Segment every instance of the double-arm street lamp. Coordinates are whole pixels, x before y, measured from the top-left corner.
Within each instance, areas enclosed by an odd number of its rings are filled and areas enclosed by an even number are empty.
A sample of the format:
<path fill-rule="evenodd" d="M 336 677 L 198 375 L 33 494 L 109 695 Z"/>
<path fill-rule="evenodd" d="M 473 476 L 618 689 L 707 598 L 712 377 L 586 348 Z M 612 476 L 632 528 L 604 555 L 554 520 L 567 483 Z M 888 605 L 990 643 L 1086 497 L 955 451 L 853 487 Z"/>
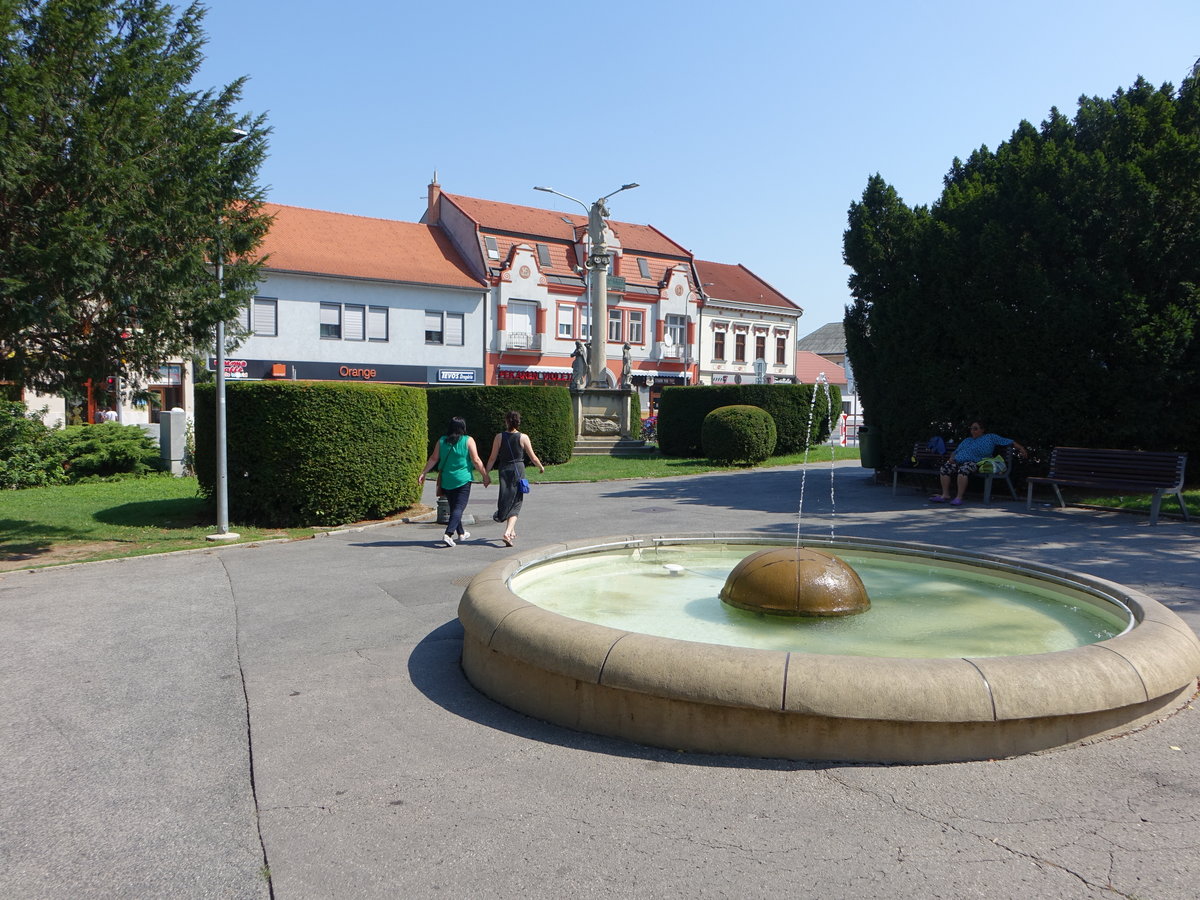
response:
<path fill-rule="evenodd" d="M 590 250 L 584 265 L 590 273 L 589 282 L 592 318 L 590 341 L 590 383 L 594 386 L 607 386 L 607 358 L 606 345 L 607 323 L 607 275 L 610 262 L 607 250 L 604 219 L 611 215 L 604 202 L 615 194 L 640 186 L 636 183 L 629 183 L 588 205 L 576 198 L 545 186 L 536 186 L 535 190 L 551 193 L 579 204 L 588 215 L 588 231 L 590 242 Z"/>
<path fill-rule="evenodd" d="M 225 321 L 221 318 L 216 326 L 215 393 L 216 423 L 215 471 L 217 511 L 217 532 L 207 535 L 207 539 L 212 541 L 235 540 L 240 535 L 229 531 L 227 442 L 226 421 L 226 368 L 225 345 Z M 223 253 L 220 237 L 221 216 L 218 212 L 218 227 L 215 268 L 220 301 L 225 299 Z M 222 144 L 233 144 L 245 138 L 249 134 L 245 130 L 234 128 Z"/>

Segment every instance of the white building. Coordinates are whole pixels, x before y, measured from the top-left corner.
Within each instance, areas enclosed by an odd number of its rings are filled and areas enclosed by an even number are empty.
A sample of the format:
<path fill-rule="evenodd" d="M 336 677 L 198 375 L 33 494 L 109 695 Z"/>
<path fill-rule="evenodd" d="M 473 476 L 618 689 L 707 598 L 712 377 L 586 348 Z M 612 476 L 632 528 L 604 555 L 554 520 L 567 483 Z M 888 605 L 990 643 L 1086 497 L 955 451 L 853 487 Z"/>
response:
<path fill-rule="evenodd" d="M 484 383 L 484 285 L 469 271 L 439 227 L 268 204 L 266 209 L 275 219 L 260 251 L 268 257 L 260 287 L 241 324 L 250 334 L 226 359 L 226 375 L 232 379 L 292 379 L 397 383 L 419 385 Z"/>
<path fill-rule="evenodd" d="M 696 259 L 695 264 L 704 299 L 701 311 L 698 347 L 699 381 L 708 384 L 757 383 L 756 361 L 761 360 L 762 378 L 765 383 L 795 383 L 795 350 L 799 319 L 804 314 L 801 308 L 743 265 L 731 265 Z"/>

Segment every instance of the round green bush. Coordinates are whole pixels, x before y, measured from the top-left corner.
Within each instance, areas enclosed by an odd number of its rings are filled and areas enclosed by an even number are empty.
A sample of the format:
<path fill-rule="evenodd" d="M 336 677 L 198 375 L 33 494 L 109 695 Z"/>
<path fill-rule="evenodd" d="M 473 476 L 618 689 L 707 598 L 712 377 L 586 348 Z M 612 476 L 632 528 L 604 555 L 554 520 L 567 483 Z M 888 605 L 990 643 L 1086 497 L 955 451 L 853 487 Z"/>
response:
<path fill-rule="evenodd" d="M 723 406 L 712 411 L 703 420 L 701 437 L 703 452 L 712 461 L 725 464 L 761 462 L 769 458 L 776 448 L 777 430 L 772 416 L 761 408 L 745 405 Z"/>

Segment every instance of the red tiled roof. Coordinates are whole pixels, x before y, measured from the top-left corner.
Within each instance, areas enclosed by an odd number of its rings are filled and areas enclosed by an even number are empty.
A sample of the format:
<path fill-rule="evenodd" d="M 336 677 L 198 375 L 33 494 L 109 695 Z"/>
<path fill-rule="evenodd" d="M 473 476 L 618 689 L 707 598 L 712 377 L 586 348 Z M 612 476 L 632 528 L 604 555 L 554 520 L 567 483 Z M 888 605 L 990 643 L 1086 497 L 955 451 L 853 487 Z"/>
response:
<path fill-rule="evenodd" d="M 831 362 L 825 358 L 809 351 L 799 350 L 796 354 L 796 377 L 798 382 L 808 384 L 814 384 L 818 375 L 823 372 L 830 384 L 844 386 L 848 383 L 843 367 Z"/>
<path fill-rule="evenodd" d="M 587 217 L 583 215 L 504 203 L 444 193 L 440 195 L 443 201 L 452 202 L 485 231 L 502 231 L 525 235 L 535 238 L 539 236 L 563 241 L 576 241 L 576 228 L 587 228 Z M 636 251 L 690 259 L 691 253 L 651 226 L 626 223 L 609 218 L 608 222 L 626 254 Z"/>
<path fill-rule="evenodd" d="M 723 300 L 740 303 L 753 304 L 796 310 L 802 309 L 743 265 L 731 265 L 696 259 L 695 263 L 705 294 L 717 301 Z"/>
<path fill-rule="evenodd" d="M 483 283 L 475 277 L 439 227 L 414 223 L 364 217 L 268 203 L 263 208 L 275 218 L 259 252 L 270 255 L 265 265 L 266 270 L 297 272 L 470 288 L 480 287 Z"/>

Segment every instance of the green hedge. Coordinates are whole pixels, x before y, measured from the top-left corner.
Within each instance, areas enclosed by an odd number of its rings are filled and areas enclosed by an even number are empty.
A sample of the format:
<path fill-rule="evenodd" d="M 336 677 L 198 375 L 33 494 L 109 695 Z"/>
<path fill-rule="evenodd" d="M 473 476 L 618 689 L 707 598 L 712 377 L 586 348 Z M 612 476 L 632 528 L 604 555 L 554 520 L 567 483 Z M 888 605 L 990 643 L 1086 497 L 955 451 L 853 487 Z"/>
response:
<path fill-rule="evenodd" d="M 521 431 L 528 435 L 535 451 L 545 465 L 560 464 L 570 460 L 574 444 L 575 430 L 569 389 L 558 386 L 496 385 L 437 388 L 428 389 L 428 423 L 429 449 L 446 430 L 447 424 L 452 417 L 460 416 L 466 420 L 469 435 L 475 438 L 481 457 L 486 464 L 495 435 L 504 429 L 504 415 L 512 409 L 522 414 Z"/>
<path fill-rule="evenodd" d="M 719 385 L 673 386 L 664 388 L 659 405 L 657 429 L 660 450 L 666 456 L 689 457 L 702 454 L 702 425 L 707 414 L 720 407 L 743 405 L 755 406 L 769 413 L 775 424 L 778 436 L 775 453 L 780 455 L 803 452 L 807 447 L 828 440 L 831 428 L 830 417 L 841 413 L 841 395 L 836 387 L 818 390 L 812 385 L 778 384 L 774 385 Z"/>
<path fill-rule="evenodd" d="M 426 398 L 423 389 L 389 385 L 325 382 L 282 381 L 229 383 L 226 402 L 229 512 L 232 521 L 274 527 L 341 524 L 362 519 L 383 517 L 415 505 L 421 497 L 417 481 L 427 455 Z M 215 393 L 213 384 L 196 386 L 196 472 L 202 494 L 210 499 L 215 496 Z"/>
<path fill-rule="evenodd" d="M 777 429 L 770 414 L 757 406 L 735 405 L 716 409 L 707 414 L 702 425 L 702 443 L 705 456 L 715 462 L 726 464 L 762 462 L 771 456 L 777 445 Z"/>

